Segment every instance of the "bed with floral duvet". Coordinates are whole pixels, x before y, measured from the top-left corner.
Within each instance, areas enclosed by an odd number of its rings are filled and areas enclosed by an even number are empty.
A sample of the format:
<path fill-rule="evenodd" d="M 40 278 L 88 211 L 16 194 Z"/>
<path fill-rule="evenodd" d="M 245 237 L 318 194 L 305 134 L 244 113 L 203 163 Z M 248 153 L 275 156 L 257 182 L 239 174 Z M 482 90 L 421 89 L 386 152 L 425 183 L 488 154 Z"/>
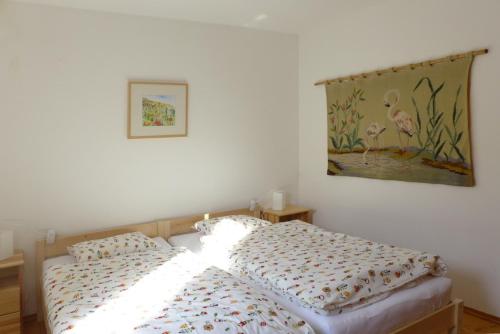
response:
<path fill-rule="evenodd" d="M 381 300 L 397 289 L 410 286 L 428 275 L 441 276 L 446 273 L 447 268 L 438 256 L 424 252 L 387 245 L 339 233 L 332 233 L 316 226 L 299 221 L 290 221 L 254 229 L 228 251 L 229 261 L 229 271 L 236 275 L 242 275 L 304 307 L 309 308 L 320 314 L 336 314 L 353 310 Z"/>
<path fill-rule="evenodd" d="M 51 266 L 46 271 L 43 278 L 43 288 L 48 314 L 48 324 L 52 334 L 149 333 L 175 334 L 188 333 L 305 333 L 313 333 L 311 327 L 302 320 L 235 277 L 219 269 L 205 265 L 187 251 L 174 248 L 167 250 L 152 250 L 116 256 L 99 260 Z"/>

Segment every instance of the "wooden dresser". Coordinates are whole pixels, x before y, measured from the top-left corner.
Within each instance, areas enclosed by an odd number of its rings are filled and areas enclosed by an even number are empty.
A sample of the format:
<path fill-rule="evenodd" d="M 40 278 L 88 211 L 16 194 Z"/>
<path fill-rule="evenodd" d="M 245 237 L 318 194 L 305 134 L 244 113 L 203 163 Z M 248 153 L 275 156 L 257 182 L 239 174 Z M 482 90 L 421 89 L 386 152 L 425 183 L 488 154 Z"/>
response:
<path fill-rule="evenodd" d="M 22 251 L 16 251 L 12 257 L 0 261 L 0 334 L 18 334 L 22 333 L 22 326 L 21 322 L 22 316 L 22 298 L 23 276 L 24 259 Z"/>

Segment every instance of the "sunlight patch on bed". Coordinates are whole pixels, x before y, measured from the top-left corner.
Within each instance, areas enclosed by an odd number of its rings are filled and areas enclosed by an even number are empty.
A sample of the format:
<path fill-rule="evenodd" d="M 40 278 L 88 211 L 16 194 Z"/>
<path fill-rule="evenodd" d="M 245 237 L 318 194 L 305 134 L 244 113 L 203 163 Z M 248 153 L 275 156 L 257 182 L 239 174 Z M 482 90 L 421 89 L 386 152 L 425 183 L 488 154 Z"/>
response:
<path fill-rule="evenodd" d="M 200 255 L 204 261 L 224 270 L 228 270 L 230 266 L 230 258 L 231 250 L 241 242 L 253 229 L 253 228 L 242 224 L 236 220 L 228 218 L 219 222 L 214 228 L 211 234 L 201 237 L 202 248 Z"/>
<path fill-rule="evenodd" d="M 169 304 L 193 277 L 203 272 L 208 267 L 197 259 L 195 255 L 190 252 L 182 252 L 142 278 L 135 284 L 115 297 L 109 300 L 103 305 L 97 308 L 95 312 L 88 315 L 77 322 L 71 332 L 79 334 L 98 333 L 118 333 L 123 334 L 135 332 L 134 328 L 146 323 L 150 320 L 161 315 L 164 308 L 169 306 Z"/>
<path fill-rule="evenodd" d="M 216 225 L 212 233 L 212 234 L 201 237 L 202 249 L 200 254 L 204 261 L 224 270 L 228 270 L 230 266 L 230 259 L 229 257 L 232 249 L 240 243 L 253 229 L 253 228 L 248 227 L 233 219 L 228 218 L 221 221 Z"/>

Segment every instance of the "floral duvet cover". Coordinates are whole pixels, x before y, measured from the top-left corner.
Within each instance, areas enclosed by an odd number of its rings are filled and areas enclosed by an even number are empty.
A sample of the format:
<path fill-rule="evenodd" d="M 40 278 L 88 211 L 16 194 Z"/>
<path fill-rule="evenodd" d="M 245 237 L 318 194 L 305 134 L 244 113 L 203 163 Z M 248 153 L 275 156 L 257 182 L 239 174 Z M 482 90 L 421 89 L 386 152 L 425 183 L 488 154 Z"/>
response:
<path fill-rule="evenodd" d="M 440 276 L 446 274 L 446 266 L 437 256 L 423 252 L 382 244 L 343 234 L 329 232 L 313 225 L 298 221 L 292 221 L 259 228 L 252 232 L 230 251 L 230 271 L 237 275 L 243 275 L 305 307 L 313 309 L 316 313 L 325 314 L 339 313 L 352 310 L 375 302 L 385 297 L 392 291 L 428 275 Z"/>
<path fill-rule="evenodd" d="M 143 252 L 123 255 L 101 260 L 53 266 L 48 268 L 44 276 L 44 291 L 48 314 L 49 326 L 54 334 L 155 333 L 170 334 L 179 333 L 313 333 L 311 327 L 303 321 L 246 284 L 222 270 L 206 266 L 197 260 L 192 253 L 173 248 L 169 250 L 151 250 Z"/>

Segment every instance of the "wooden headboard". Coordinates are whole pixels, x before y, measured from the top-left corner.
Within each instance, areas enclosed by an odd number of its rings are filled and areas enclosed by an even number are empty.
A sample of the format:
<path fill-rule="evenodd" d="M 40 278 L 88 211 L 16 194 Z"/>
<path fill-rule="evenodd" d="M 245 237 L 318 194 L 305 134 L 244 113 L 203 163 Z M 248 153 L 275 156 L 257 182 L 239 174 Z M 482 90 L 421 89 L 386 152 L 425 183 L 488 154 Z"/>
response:
<path fill-rule="evenodd" d="M 194 231 L 192 227 L 195 222 L 206 219 L 230 215 L 247 215 L 259 217 L 261 210 L 251 211 L 247 208 L 244 209 L 239 209 L 209 213 L 205 213 L 182 217 L 177 218 L 163 219 L 151 222 L 117 227 L 111 229 L 89 232 L 82 234 L 68 236 L 58 237 L 53 244 L 47 244 L 45 240 L 40 240 L 36 242 L 36 283 L 38 306 L 38 320 L 43 320 L 47 321 L 46 317 L 45 306 L 43 300 L 42 285 L 43 281 L 43 264 L 46 259 L 66 255 L 68 254 L 67 248 L 72 245 L 80 242 L 99 239 L 132 232 L 141 232 L 149 237 L 163 237 L 165 240 L 174 235 L 189 233 Z"/>
<path fill-rule="evenodd" d="M 165 239 L 167 239 L 174 235 L 184 234 L 196 231 L 193 228 L 194 223 L 206 219 L 226 216 L 231 215 L 246 215 L 251 216 L 260 217 L 260 210 L 251 211 L 247 208 L 245 209 L 239 209 L 194 215 L 176 218 L 159 220 L 157 221 L 159 230 L 160 231 L 159 235 Z"/>

